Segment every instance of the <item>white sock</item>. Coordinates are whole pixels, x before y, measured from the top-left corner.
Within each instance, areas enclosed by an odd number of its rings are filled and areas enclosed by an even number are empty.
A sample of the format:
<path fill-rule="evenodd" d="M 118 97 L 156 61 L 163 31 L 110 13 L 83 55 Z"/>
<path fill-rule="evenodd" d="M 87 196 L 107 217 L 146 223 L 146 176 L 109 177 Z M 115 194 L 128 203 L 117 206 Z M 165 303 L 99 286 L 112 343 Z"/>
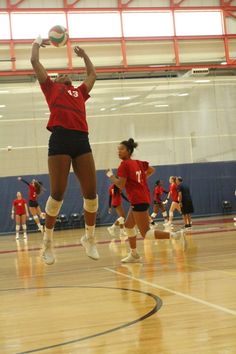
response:
<path fill-rule="evenodd" d="M 53 229 L 49 229 L 45 227 L 44 238 L 44 240 L 48 240 L 52 241 L 53 239 Z"/>
<path fill-rule="evenodd" d="M 87 239 L 92 238 L 94 238 L 95 230 L 95 225 L 91 226 L 89 226 L 85 224 L 85 234 L 87 238 Z"/>

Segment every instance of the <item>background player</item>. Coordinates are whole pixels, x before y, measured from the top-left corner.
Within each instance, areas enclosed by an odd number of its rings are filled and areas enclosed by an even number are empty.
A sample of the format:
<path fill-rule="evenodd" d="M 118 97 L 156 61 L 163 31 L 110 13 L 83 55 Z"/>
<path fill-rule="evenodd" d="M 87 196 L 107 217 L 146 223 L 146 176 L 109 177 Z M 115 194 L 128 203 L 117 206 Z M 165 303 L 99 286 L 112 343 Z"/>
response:
<path fill-rule="evenodd" d="M 121 191 L 115 184 L 112 184 L 109 188 L 109 207 L 108 212 L 110 215 L 112 211 L 112 207 L 114 208 L 118 216 L 118 217 L 112 226 L 108 227 L 107 229 L 111 236 L 114 237 L 116 236 L 115 231 L 116 227 L 120 227 L 120 237 L 125 237 L 124 227 L 125 213 L 122 204 L 122 198 L 124 198 L 127 202 L 128 200 L 126 197 Z"/>
<path fill-rule="evenodd" d="M 21 227 L 22 225 L 23 234 L 23 238 L 26 239 L 27 239 L 27 233 L 26 218 L 29 217 L 28 209 L 26 200 L 23 198 L 21 192 L 18 191 L 16 195 L 17 198 L 13 201 L 12 206 L 11 217 L 13 221 L 14 219 L 14 214 L 15 216 L 16 228 L 15 226 L 16 233 L 16 240 L 20 239 L 19 238 L 20 225 Z"/>
<path fill-rule="evenodd" d="M 112 170 L 107 170 L 107 175 L 110 179 L 112 183 L 116 184 L 121 189 L 126 188 L 127 196 L 131 204 L 127 218 L 125 222 L 125 230 L 129 239 L 130 251 L 129 255 L 121 261 L 125 263 L 134 262 L 140 262 L 140 256 L 137 251 L 136 244 L 136 232 L 135 225 L 137 225 L 142 236 L 148 239 L 168 239 L 172 237 L 175 239 L 180 239 L 182 234 L 180 233 L 173 233 L 150 229 L 149 220 L 149 215 L 148 211 L 151 201 L 151 197 L 147 182 L 147 178 L 155 172 L 154 168 L 149 166 L 149 163 L 145 161 L 134 160 L 130 159 L 132 154 L 137 145 L 131 137 L 129 140 L 122 141 L 118 147 L 118 156 L 122 161 L 117 172 L 117 177 L 114 176 Z"/>
<path fill-rule="evenodd" d="M 181 212 L 179 204 L 177 186 L 176 181 L 176 177 L 174 176 L 170 176 L 169 181 L 170 185 L 169 186 L 169 192 L 166 200 L 164 203 L 168 204 L 167 203 L 170 197 L 172 201 L 169 211 L 169 220 L 167 224 L 165 225 L 170 226 L 172 226 L 174 211 L 177 210 L 181 215 Z"/>
<path fill-rule="evenodd" d="M 45 217 L 44 212 L 43 214 L 37 200 L 39 195 L 43 192 L 43 187 L 42 183 L 34 179 L 30 183 L 21 177 L 18 177 L 18 180 L 23 182 L 24 183 L 28 186 L 29 198 L 29 209 L 32 216 L 37 226 L 39 231 L 43 232 L 43 226 L 40 222 L 40 218 L 44 219 Z"/>
<path fill-rule="evenodd" d="M 190 192 L 189 187 L 185 184 L 182 183 L 183 181 L 182 177 L 177 177 L 176 179 L 178 195 L 179 205 L 180 206 L 183 217 L 183 218 L 185 224 L 185 228 L 188 228 L 192 226 L 191 217 L 191 215 L 194 211 L 194 209 Z"/>
<path fill-rule="evenodd" d="M 162 197 L 163 193 L 168 194 L 168 191 L 165 191 L 163 187 L 163 183 L 161 180 L 157 180 L 155 184 L 154 193 L 153 192 L 154 199 L 153 212 L 151 215 L 152 220 L 152 224 L 154 224 L 154 220 L 157 216 L 158 215 L 158 211 L 161 210 L 165 223 L 169 222 L 168 221 L 168 218 L 166 210 L 166 203 L 165 205 L 162 201 Z"/>
<path fill-rule="evenodd" d="M 74 87 L 71 80 L 68 75 L 61 74 L 53 81 L 51 80 L 39 59 L 39 50 L 41 46 L 46 46 L 49 42 L 39 37 L 33 42 L 31 56 L 31 62 L 51 113 L 47 126 L 47 129 L 52 132 L 49 141 L 48 161 L 50 184 L 50 195 L 46 204 L 46 218 L 42 257 L 46 264 L 53 264 L 55 260 L 53 249 L 53 229 L 58 215 L 62 205 L 67 183 L 68 176 L 72 165 L 75 174 L 79 181 L 84 200 L 85 234 L 81 239 L 81 243 L 85 247 L 87 255 L 96 260 L 100 258 L 95 244 L 94 232 L 95 232 L 96 213 L 98 208 L 98 198 L 96 192 L 96 177 L 95 166 L 91 149 L 88 137 L 88 127 L 86 119 L 85 101 L 90 97 L 89 94 L 93 86 L 96 79 L 96 74 L 95 69 L 90 59 L 83 49 L 77 46 L 74 49 L 75 54 L 84 60 L 86 71 L 86 76 L 84 82 L 79 87 Z"/>

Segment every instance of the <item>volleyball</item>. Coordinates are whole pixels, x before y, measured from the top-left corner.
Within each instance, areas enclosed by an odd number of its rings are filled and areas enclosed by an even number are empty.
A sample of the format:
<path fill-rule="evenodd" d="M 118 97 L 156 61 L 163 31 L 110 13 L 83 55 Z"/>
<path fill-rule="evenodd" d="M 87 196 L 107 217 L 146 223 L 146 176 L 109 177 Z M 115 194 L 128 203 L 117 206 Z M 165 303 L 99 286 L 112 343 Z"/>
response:
<path fill-rule="evenodd" d="M 63 46 L 67 43 L 69 36 L 68 38 L 68 33 L 66 29 L 62 26 L 58 25 L 53 27 L 49 30 L 48 36 L 51 43 L 53 45 L 57 47 L 59 47 Z"/>

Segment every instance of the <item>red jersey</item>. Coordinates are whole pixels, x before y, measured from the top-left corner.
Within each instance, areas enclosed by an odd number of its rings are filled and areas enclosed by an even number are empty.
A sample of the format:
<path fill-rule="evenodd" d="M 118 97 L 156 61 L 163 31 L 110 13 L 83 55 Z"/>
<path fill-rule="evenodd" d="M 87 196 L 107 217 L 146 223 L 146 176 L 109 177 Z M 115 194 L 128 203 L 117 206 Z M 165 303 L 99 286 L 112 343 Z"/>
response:
<path fill-rule="evenodd" d="M 25 205 L 27 204 L 26 200 L 22 198 L 23 199 L 16 199 L 14 200 L 12 205 L 14 206 L 15 210 L 15 214 L 18 215 L 22 215 L 26 214 L 26 212 Z"/>
<path fill-rule="evenodd" d="M 111 205 L 114 206 L 118 206 L 122 204 L 121 192 L 119 188 L 116 188 L 116 192 L 115 194 L 114 184 L 109 187 L 109 194 L 111 197 Z"/>
<path fill-rule="evenodd" d="M 66 129 L 88 132 L 88 127 L 86 119 L 85 102 L 90 96 L 88 94 L 86 85 L 84 83 L 78 87 L 70 86 L 60 83 L 53 82 L 48 75 L 45 82 L 40 84 L 42 90 L 44 94 L 50 110 L 50 117 L 47 125 L 47 129 L 51 131 L 54 126 L 58 126 L 62 127 Z"/>
<path fill-rule="evenodd" d="M 127 195 L 129 200 L 132 205 L 144 203 L 151 204 L 151 198 L 149 189 L 147 183 L 146 171 L 147 171 L 149 166 L 148 162 L 144 161 L 134 160 L 128 159 L 130 160 L 123 160 L 120 165 L 117 172 L 117 176 L 120 177 L 126 178 L 126 183 L 125 187 Z"/>
<path fill-rule="evenodd" d="M 171 198 L 173 202 L 178 202 L 178 194 L 177 187 L 176 183 L 171 183 L 169 187 L 169 190 Z"/>
<path fill-rule="evenodd" d="M 28 186 L 29 190 L 28 188 L 29 194 L 29 200 L 34 201 L 38 200 L 37 199 L 37 196 L 36 189 L 33 184 L 29 184 Z"/>
<path fill-rule="evenodd" d="M 154 189 L 154 201 L 158 203 L 160 203 L 162 200 L 162 194 L 163 196 L 164 188 L 161 186 L 156 186 Z"/>

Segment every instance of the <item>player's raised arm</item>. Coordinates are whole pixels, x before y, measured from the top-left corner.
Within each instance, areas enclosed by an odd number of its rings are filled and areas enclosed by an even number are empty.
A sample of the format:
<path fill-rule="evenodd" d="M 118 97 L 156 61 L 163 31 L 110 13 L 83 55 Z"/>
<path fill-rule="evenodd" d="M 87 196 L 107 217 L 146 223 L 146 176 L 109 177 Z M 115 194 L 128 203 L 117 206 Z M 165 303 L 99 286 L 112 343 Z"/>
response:
<path fill-rule="evenodd" d="M 38 79 L 39 83 L 43 83 L 46 81 L 47 77 L 47 73 L 45 69 L 39 60 L 39 50 L 41 46 L 44 47 L 47 45 L 49 45 L 49 41 L 41 38 L 42 37 L 38 37 L 33 43 L 32 45 L 31 58 L 31 63 Z"/>
<path fill-rule="evenodd" d="M 77 46 L 74 48 L 74 53 L 75 51 L 76 55 L 84 59 L 84 61 L 86 69 L 86 74 L 87 74 L 85 79 L 84 82 L 87 88 L 89 94 L 95 82 L 96 78 L 96 73 L 95 68 L 90 59 L 86 53 L 81 47 Z"/>

